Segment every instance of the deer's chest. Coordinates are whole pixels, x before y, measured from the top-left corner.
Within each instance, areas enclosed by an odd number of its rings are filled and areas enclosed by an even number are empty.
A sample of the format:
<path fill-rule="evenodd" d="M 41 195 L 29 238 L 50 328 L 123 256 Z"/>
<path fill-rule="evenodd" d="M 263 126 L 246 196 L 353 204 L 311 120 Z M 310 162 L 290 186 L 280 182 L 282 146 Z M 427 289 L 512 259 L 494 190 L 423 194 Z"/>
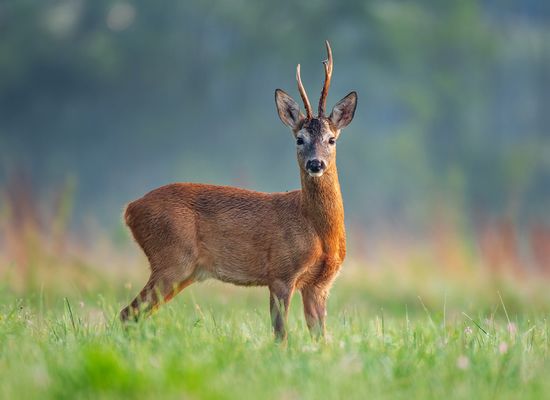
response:
<path fill-rule="evenodd" d="M 337 246 L 333 246 L 327 247 L 322 245 L 317 248 L 317 250 L 310 259 L 309 262 L 304 265 L 297 278 L 296 283 L 297 289 L 310 285 L 323 286 L 330 285 L 331 283 L 337 275 L 340 269 L 345 256 L 345 242 L 341 243 L 339 242 Z"/>

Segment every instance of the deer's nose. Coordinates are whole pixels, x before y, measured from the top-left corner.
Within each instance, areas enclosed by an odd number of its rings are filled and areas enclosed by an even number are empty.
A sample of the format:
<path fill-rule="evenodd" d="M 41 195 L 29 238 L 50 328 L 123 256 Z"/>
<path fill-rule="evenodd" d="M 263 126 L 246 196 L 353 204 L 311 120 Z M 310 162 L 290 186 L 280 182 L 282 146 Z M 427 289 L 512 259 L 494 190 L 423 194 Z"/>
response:
<path fill-rule="evenodd" d="M 308 160 L 306 164 L 306 169 L 309 171 L 313 173 L 317 173 L 325 169 L 325 162 L 317 159 L 312 159 L 314 160 Z"/>

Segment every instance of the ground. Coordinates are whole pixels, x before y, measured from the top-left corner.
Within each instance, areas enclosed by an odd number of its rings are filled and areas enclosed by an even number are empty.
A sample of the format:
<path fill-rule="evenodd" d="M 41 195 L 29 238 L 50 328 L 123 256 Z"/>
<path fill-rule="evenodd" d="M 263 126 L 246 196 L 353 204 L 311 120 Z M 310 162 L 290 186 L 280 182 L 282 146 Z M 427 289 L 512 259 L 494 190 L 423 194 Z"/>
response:
<path fill-rule="evenodd" d="M 42 289 L 17 295 L 6 287 L 0 289 L 0 398 L 133 398 L 268 399 L 407 398 L 505 398 L 540 399 L 550 394 L 550 379 L 548 310 L 550 306 L 543 285 L 517 286 L 508 282 L 470 284 L 449 278 L 436 284 L 421 279 L 415 284 L 387 273 L 383 279 L 357 266 L 337 280 L 329 302 L 328 339 L 317 343 L 309 337 L 302 314 L 299 294 L 292 303 L 288 344 L 274 343 L 270 327 L 267 290 L 238 288 L 229 285 L 206 283 L 191 287 L 148 319 L 124 329 L 117 319 L 117 312 L 137 289 L 133 284 L 116 291 L 109 287 L 63 296 Z"/>

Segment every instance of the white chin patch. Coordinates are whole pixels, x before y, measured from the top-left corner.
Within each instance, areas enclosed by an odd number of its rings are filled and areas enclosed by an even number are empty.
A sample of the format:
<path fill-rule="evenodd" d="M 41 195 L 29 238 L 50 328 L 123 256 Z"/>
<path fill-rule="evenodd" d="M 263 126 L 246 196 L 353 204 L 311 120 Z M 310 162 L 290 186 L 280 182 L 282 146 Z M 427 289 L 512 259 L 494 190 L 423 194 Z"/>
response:
<path fill-rule="evenodd" d="M 318 172 L 314 172 L 308 171 L 308 174 L 312 177 L 321 177 L 323 175 L 324 171 L 322 170 Z"/>

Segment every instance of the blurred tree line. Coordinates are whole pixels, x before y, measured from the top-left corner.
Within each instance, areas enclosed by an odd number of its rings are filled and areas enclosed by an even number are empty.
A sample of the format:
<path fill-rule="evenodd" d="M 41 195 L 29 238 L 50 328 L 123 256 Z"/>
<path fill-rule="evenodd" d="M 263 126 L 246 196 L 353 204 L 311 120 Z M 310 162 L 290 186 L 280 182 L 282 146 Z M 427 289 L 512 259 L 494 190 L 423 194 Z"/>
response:
<path fill-rule="evenodd" d="M 355 122 L 342 135 L 339 145 L 339 165 L 348 218 L 365 227 L 379 221 L 421 228 L 441 205 L 473 220 L 507 214 L 521 223 L 547 218 L 550 201 L 550 2 L 542 1 L 451 0 L 294 2 L 198 1 L 17 0 L 0 2 L 0 185 L 19 169 L 27 170 L 36 188 L 45 194 L 68 177 L 76 177 L 77 223 L 91 215 L 107 224 L 117 222 L 124 203 L 157 186 L 173 181 L 200 181 L 241 186 L 266 191 L 283 191 L 299 187 L 293 140 L 277 118 L 272 91 L 279 86 L 299 99 L 294 78 L 295 65 L 301 63 L 304 83 L 315 102 L 322 84 L 323 39 L 331 40 L 335 58 L 335 71 L 328 103 L 333 104 L 353 89 L 360 93 Z"/>

